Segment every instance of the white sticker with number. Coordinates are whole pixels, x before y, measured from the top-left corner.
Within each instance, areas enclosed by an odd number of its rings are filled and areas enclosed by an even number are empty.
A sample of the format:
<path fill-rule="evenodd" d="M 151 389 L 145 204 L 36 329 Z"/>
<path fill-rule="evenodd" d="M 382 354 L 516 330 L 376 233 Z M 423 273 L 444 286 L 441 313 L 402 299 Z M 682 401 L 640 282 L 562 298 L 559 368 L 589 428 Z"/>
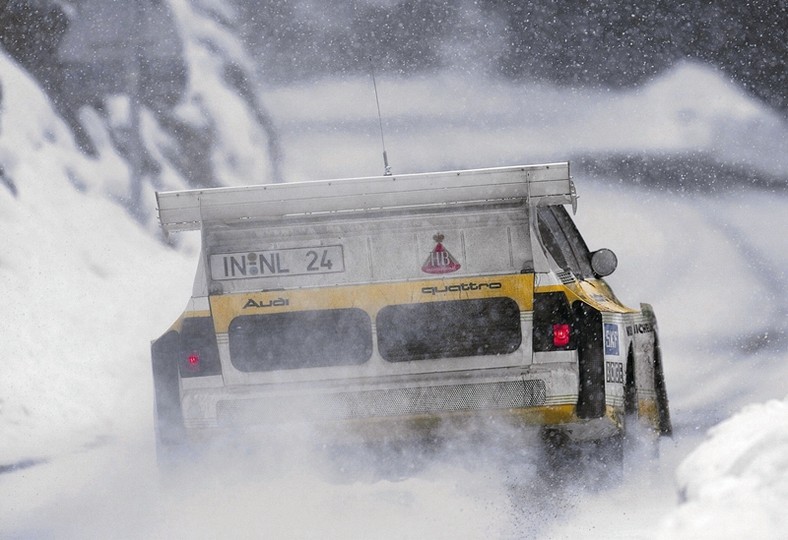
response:
<path fill-rule="evenodd" d="M 228 280 L 267 277 L 335 273 L 345 271 L 343 249 L 341 245 L 259 251 L 225 254 L 215 254 L 210 256 L 210 271 L 214 280 Z"/>

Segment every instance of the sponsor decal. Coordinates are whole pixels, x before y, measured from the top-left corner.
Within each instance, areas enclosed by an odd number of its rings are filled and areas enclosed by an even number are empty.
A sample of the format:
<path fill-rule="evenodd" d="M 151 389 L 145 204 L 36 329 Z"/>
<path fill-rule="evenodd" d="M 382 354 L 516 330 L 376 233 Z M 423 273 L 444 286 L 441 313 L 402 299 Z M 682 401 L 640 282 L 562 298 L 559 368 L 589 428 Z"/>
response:
<path fill-rule="evenodd" d="M 619 362 L 605 362 L 606 382 L 617 383 L 624 384 L 624 370 L 623 363 Z"/>
<path fill-rule="evenodd" d="M 442 274 L 454 272 L 460 269 L 461 265 L 443 245 L 444 235 L 440 233 L 433 236 L 436 245 L 430 253 L 427 259 L 422 266 L 422 271 L 426 273 L 435 274 Z"/>
<path fill-rule="evenodd" d="M 502 283 L 498 282 L 484 283 L 477 283 L 471 282 L 469 283 L 463 283 L 439 287 L 422 287 L 421 292 L 424 294 L 429 294 L 433 295 L 456 292 L 475 291 L 486 289 L 498 289 L 502 288 Z"/>
<path fill-rule="evenodd" d="M 618 325 L 614 324 L 606 323 L 604 325 L 604 350 L 605 355 L 610 355 L 619 356 L 619 340 Z"/>
<path fill-rule="evenodd" d="M 249 298 L 246 303 L 243 307 L 243 309 L 252 308 L 282 307 L 289 305 L 289 299 L 284 298 L 280 298 L 274 299 L 267 301 L 256 301 L 252 298 Z"/>
<path fill-rule="evenodd" d="M 631 325 L 626 326 L 626 330 L 627 336 L 632 336 L 635 334 L 640 334 L 649 333 L 653 332 L 653 325 L 649 322 L 645 322 L 647 323 L 642 323 Z"/>

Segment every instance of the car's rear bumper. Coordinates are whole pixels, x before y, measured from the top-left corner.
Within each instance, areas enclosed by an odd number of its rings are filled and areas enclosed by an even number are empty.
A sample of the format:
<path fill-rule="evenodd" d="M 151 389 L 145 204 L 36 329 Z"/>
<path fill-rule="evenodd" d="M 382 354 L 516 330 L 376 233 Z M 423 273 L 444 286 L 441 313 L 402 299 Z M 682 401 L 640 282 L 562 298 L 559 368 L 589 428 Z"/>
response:
<path fill-rule="evenodd" d="M 622 425 L 620 407 L 608 406 L 604 415 L 592 419 L 580 418 L 577 413 L 577 372 L 573 365 L 552 364 L 548 370 L 517 374 L 496 372 L 489 375 L 425 381 L 393 381 L 359 384 L 264 387 L 260 386 L 192 388 L 183 392 L 182 399 L 185 426 L 191 437 L 202 438 L 217 432 L 276 431 L 291 425 L 309 426 L 309 431 L 324 437 L 344 439 L 383 440 L 452 436 L 456 433 L 471 434 L 492 428 L 552 427 L 564 431 L 570 438 L 578 440 L 603 438 L 617 433 Z"/>

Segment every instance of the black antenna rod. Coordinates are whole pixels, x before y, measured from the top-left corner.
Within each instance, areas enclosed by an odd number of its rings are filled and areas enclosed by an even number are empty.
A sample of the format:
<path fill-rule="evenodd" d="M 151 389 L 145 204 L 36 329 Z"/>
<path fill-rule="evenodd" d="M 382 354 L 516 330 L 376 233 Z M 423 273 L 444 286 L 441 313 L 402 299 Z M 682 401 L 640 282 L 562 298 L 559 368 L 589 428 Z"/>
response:
<path fill-rule="evenodd" d="M 376 101 L 379 123 L 382 147 L 383 151 L 384 169 L 384 176 L 391 176 L 391 168 L 388 162 L 385 144 L 383 127 L 377 87 L 373 62 L 371 57 L 369 58 L 370 64 L 370 70 L 372 78 Z"/>

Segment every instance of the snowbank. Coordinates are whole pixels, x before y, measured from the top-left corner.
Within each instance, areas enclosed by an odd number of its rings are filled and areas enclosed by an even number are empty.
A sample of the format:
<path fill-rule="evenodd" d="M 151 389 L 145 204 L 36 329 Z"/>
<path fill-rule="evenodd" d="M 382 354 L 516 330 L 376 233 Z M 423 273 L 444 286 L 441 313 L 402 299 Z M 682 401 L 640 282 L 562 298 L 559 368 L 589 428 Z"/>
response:
<path fill-rule="evenodd" d="M 737 164 L 783 175 L 788 168 L 788 124 L 771 110 L 756 101 L 711 66 L 683 61 L 643 87 L 618 92 L 596 88 L 557 88 L 546 84 L 473 78 L 461 73 L 443 73 L 428 77 L 408 79 L 380 76 L 377 81 L 388 155 L 394 173 L 559 161 L 582 155 L 702 152 L 725 164 Z M 287 157 L 283 167 L 287 181 L 382 174 L 381 141 L 370 78 L 313 81 L 300 86 L 266 89 L 264 97 L 280 130 Z"/>
<path fill-rule="evenodd" d="M 129 420 L 146 422 L 151 414 L 148 341 L 172 322 L 188 297 L 194 264 L 187 256 L 166 247 L 107 197 L 106 185 L 129 178 L 125 163 L 112 153 L 92 159 L 79 152 L 68 129 L 52 109 L 46 97 L 17 65 L 0 53 L 4 101 L 0 139 L 0 163 L 16 189 L 0 185 L 0 225 L 3 234 L 0 256 L 2 355 L 0 366 L 0 466 L 24 459 L 47 458 L 97 441 L 128 427 Z M 159 301 L 165 290 L 181 289 L 180 305 Z M 146 199 L 152 212 L 155 202 L 151 192 Z"/>
<path fill-rule="evenodd" d="M 747 406 L 738 414 L 715 427 L 709 433 L 709 438 L 685 459 L 677 471 L 678 486 L 684 502 L 666 519 L 660 537 L 666 539 L 731 538 L 784 538 L 788 529 L 788 514 L 785 510 L 788 505 L 788 398 Z"/>

